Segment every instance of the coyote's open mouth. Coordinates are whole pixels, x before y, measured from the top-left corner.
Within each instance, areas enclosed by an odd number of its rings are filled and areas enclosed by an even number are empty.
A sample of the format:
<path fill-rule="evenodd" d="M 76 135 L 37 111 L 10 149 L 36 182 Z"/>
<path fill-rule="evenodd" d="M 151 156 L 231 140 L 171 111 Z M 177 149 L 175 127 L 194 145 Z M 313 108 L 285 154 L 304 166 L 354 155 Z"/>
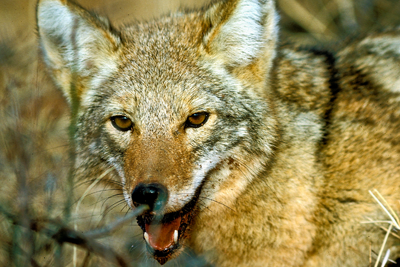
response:
<path fill-rule="evenodd" d="M 144 232 L 143 236 L 146 242 L 147 249 L 161 265 L 165 264 L 168 260 L 172 258 L 174 253 L 180 248 L 182 247 L 182 241 L 188 236 L 186 231 L 195 213 L 195 206 L 198 199 L 198 194 L 193 199 L 184 206 L 181 210 L 159 216 L 152 215 L 150 212 L 137 217 L 138 224 Z"/>

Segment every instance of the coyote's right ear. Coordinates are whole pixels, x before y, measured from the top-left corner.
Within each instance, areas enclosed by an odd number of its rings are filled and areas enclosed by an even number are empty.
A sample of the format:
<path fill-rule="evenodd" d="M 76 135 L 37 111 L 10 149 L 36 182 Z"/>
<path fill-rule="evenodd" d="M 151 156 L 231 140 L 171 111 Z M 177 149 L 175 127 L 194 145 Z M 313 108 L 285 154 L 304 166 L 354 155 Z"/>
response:
<path fill-rule="evenodd" d="M 206 20 L 210 26 L 210 29 L 204 37 L 203 41 L 204 49 L 210 57 L 217 60 L 226 66 L 231 67 L 246 66 L 260 59 L 262 60 L 261 65 L 267 69 L 271 66 L 274 56 L 277 39 L 278 30 L 276 26 L 278 19 L 275 9 L 273 0 L 231 0 L 229 1 L 219 1 L 209 7 L 205 15 Z"/>
<path fill-rule="evenodd" d="M 88 88 L 95 88 L 100 85 L 105 76 L 113 72 L 117 67 L 118 47 L 119 49 L 120 39 L 116 33 L 111 29 L 108 22 L 97 17 L 75 4 L 65 0 L 40 0 L 37 7 L 37 20 L 40 43 L 44 59 L 57 83 L 62 89 L 70 102 L 80 101 Z"/>

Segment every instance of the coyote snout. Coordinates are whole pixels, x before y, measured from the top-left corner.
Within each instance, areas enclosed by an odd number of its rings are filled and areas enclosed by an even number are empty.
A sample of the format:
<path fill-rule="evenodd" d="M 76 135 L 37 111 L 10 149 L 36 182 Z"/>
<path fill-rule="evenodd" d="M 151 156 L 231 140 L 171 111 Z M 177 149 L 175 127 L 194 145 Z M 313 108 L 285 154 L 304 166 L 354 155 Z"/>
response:
<path fill-rule="evenodd" d="M 196 202 L 196 197 L 191 201 L 183 209 L 173 212 L 165 213 L 165 207 L 168 201 L 168 189 L 163 185 L 159 183 L 139 183 L 132 192 L 132 201 L 134 206 L 138 206 L 143 204 L 149 206 L 149 210 L 144 214 L 138 217 L 138 223 L 144 233 L 143 235 L 146 242 L 146 246 L 149 252 L 162 264 L 172 257 L 176 251 L 181 247 L 182 239 L 184 238 L 186 228 L 190 221 L 190 216 L 193 212 L 193 207 Z"/>
<path fill-rule="evenodd" d="M 180 225 L 182 218 L 179 216 L 174 219 L 169 218 L 164 214 L 162 212 L 168 200 L 168 191 L 166 187 L 158 183 L 151 183 L 149 184 L 139 183 L 132 192 L 132 201 L 135 206 L 144 205 L 148 205 L 149 209 L 147 213 L 138 218 L 138 221 L 144 232 L 144 238 L 146 241 L 146 245 L 150 253 L 153 254 L 160 263 L 164 263 L 168 258 L 179 246 L 178 240 L 180 231 L 182 232 Z M 169 214 L 168 217 L 172 217 Z"/>

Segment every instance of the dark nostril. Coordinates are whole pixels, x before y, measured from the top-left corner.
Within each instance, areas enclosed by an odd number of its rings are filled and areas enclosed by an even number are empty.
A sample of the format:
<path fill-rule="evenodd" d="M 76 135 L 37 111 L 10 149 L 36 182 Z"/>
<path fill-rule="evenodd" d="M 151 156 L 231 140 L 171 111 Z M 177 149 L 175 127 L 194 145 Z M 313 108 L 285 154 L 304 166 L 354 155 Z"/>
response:
<path fill-rule="evenodd" d="M 166 204 L 168 197 L 168 191 L 164 185 L 156 183 L 148 184 L 139 183 L 135 188 L 132 193 L 132 199 L 134 206 L 138 206 L 142 204 L 146 204 L 150 206 L 150 210 L 158 210 L 163 208 Z"/>

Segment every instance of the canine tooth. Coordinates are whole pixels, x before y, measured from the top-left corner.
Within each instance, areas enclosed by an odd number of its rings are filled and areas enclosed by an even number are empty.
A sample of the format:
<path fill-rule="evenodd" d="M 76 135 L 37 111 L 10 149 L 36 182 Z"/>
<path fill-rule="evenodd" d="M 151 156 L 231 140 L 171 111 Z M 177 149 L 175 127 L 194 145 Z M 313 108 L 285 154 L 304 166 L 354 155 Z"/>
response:
<path fill-rule="evenodd" d="M 144 232 L 144 238 L 149 245 L 149 236 L 147 232 Z"/>
<path fill-rule="evenodd" d="M 175 230 L 174 233 L 174 242 L 177 243 L 178 241 L 178 230 Z"/>

